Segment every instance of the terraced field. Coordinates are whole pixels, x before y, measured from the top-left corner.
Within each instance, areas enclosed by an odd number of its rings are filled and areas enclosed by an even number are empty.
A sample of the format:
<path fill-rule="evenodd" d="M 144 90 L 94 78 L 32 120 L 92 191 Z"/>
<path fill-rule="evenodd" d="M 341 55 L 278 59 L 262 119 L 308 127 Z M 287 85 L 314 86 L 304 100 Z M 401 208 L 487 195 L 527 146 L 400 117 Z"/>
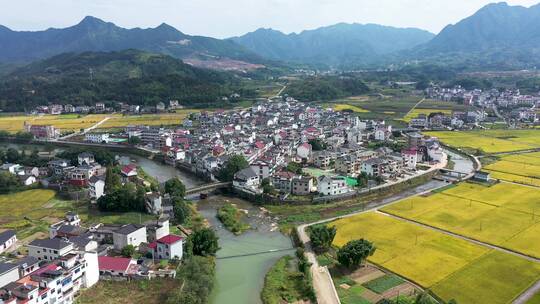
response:
<path fill-rule="evenodd" d="M 486 300 L 486 303 L 509 303 L 533 283 L 540 278 L 540 264 L 533 262 L 508 254 L 495 251 L 482 246 L 435 231 L 377 213 L 371 212 L 339 220 L 329 224 L 337 226 L 337 234 L 333 244 L 340 247 L 350 240 L 364 238 L 374 242 L 377 249 L 373 257 L 369 257 L 370 261 L 407 278 L 426 288 L 430 288 L 434 293 L 445 301 L 455 299 L 460 303 L 478 303 L 478 299 Z M 507 284 L 510 277 L 513 284 Z"/>

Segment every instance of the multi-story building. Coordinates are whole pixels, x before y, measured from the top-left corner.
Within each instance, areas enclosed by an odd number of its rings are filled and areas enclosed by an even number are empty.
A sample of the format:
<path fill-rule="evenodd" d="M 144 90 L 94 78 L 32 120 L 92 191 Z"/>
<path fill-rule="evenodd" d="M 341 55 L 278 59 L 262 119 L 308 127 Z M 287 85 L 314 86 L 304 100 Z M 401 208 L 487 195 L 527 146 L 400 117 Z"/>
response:
<path fill-rule="evenodd" d="M 339 177 L 332 177 L 323 175 L 318 178 L 318 182 L 317 189 L 320 194 L 325 196 L 334 195 L 338 195 L 348 193 L 350 190 L 346 183 L 345 178 Z"/>
<path fill-rule="evenodd" d="M 35 138 L 40 139 L 54 139 L 59 137 L 60 135 L 60 131 L 53 126 L 41 125 L 30 125 L 25 123 L 25 128 L 26 132 L 31 133 Z"/>

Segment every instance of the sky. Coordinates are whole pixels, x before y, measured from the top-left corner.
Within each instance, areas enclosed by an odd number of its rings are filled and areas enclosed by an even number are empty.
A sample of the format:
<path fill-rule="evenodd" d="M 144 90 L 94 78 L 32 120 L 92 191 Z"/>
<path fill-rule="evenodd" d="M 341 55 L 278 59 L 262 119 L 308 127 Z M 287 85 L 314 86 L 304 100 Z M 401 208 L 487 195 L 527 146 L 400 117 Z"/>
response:
<path fill-rule="evenodd" d="M 453 24 L 470 15 L 492 1 L 478 0 L 143 0 L 0 0 L 0 24 L 15 30 L 43 30 L 51 27 L 60 28 L 76 24 L 86 16 L 91 15 L 127 28 L 139 27 L 143 28 L 154 27 L 162 23 L 166 23 L 175 27 L 186 34 L 224 38 L 244 34 L 262 27 L 275 29 L 287 33 L 300 31 L 343 22 L 352 23 L 372 23 L 400 27 L 414 27 L 424 29 L 436 34 L 449 24 Z M 520 5 L 528 7 L 539 2 L 540 0 L 509 0 L 509 5 Z"/>

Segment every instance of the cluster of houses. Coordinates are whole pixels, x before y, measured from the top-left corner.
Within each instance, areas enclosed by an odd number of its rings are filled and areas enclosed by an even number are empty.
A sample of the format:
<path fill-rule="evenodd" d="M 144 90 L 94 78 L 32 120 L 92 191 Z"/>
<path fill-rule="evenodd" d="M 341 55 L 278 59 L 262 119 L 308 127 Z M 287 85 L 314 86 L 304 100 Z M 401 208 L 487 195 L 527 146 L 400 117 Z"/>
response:
<path fill-rule="evenodd" d="M 519 89 L 508 89 L 501 91 L 496 89 L 486 90 L 477 89 L 467 90 L 459 86 L 448 88 L 441 87 L 437 85 L 433 85 L 425 90 L 426 96 L 431 99 L 443 101 L 452 101 L 461 102 L 466 105 L 476 106 L 482 108 L 491 108 L 496 107 L 504 113 L 500 113 L 510 119 L 523 123 L 538 123 L 537 109 L 540 107 L 540 95 L 522 95 Z M 458 118 L 465 123 L 475 123 L 483 120 L 478 120 L 476 114 L 467 113 L 466 117 Z M 452 127 L 460 127 L 453 122 Z M 482 115 L 478 118 L 482 119 Z M 486 119 L 485 114 L 483 119 Z"/>
<path fill-rule="evenodd" d="M 73 303 L 79 290 L 93 286 L 101 279 L 108 280 L 152 279 L 158 277 L 174 277 L 176 273 L 175 269 L 163 269 L 157 266 L 159 260 L 182 260 L 184 237 L 169 233 L 169 221 L 167 217 L 161 217 L 157 220 L 143 225 L 132 224 L 124 225 L 107 225 L 99 224 L 86 228 L 81 225 L 81 221 L 76 213 L 66 213 L 65 219 L 49 227 L 49 238 L 34 240 L 27 244 L 28 253 L 25 257 L 20 255 L 0 262 L 0 303 Z M 18 246 L 15 231 L 7 230 L 0 233 L 0 252 L 17 252 Z M 128 257 L 120 256 L 121 250 L 130 244 L 145 257 L 138 260 Z"/>
<path fill-rule="evenodd" d="M 290 98 L 256 103 L 250 109 L 194 113 L 177 128 L 173 129 L 145 126 L 128 126 L 124 131 L 131 137 L 139 137 L 142 146 L 161 152 L 168 164 L 185 169 L 212 180 L 232 155 L 243 155 L 250 166 L 236 174 L 233 183 L 236 188 L 260 194 L 262 181 L 267 180 L 280 192 L 298 195 L 309 195 L 315 192 L 324 195 L 342 194 L 352 190 L 350 184 L 345 182 L 346 177 L 355 177 L 363 172 L 370 176 L 388 179 L 399 177 L 416 170 L 416 162 L 409 157 L 410 151 L 394 151 L 387 149 L 372 150 L 366 147 L 368 142 L 391 142 L 393 135 L 392 128 L 383 121 L 362 121 L 353 113 L 336 111 L 329 108 L 302 103 Z M 316 179 L 310 176 L 286 171 L 286 166 L 292 162 L 299 163 L 303 166 L 312 166 L 332 172 Z M 428 159 L 421 154 L 420 161 Z M 433 146 L 429 151 L 434 151 L 438 148 Z M 314 142 L 319 143 L 314 147 Z"/>
<path fill-rule="evenodd" d="M 96 201 L 105 194 L 105 188 L 106 168 L 97 162 L 93 154 L 84 151 L 77 156 L 77 163 L 72 165 L 69 160 L 56 158 L 48 162 L 47 166 L 41 167 L 28 167 L 17 164 L 13 164 L 7 163 L 0 166 L 0 172 L 4 171 L 17 176 L 23 185 L 28 186 L 39 183 L 45 188 L 54 189 L 58 191 L 63 191 L 73 187 L 81 191 L 77 195 L 78 199 L 88 198 L 92 201 Z M 171 199 L 168 195 L 162 195 L 158 192 L 147 192 L 145 196 L 146 209 L 149 214 L 173 214 L 173 207 Z M 131 182 L 144 187 L 150 186 L 149 182 L 139 176 L 137 165 L 129 161 L 129 158 L 119 158 L 121 181 L 123 183 Z"/>

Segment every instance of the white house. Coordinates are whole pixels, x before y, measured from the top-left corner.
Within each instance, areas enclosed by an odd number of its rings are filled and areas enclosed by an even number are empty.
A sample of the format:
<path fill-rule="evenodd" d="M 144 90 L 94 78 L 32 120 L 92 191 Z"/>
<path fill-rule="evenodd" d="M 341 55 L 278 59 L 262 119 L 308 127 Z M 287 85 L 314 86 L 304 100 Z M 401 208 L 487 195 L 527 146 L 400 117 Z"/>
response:
<path fill-rule="evenodd" d="M 181 236 L 173 235 L 167 235 L 150 244 L 149 243 L 149 248 L 153 249 L 152 254 L 153 254 L 153 258 L 158 259 L 182 259 L 183 249 L 183 239 Z"/>
<path fill-rule="evenodd" d="M 115 250 L 120 250 L 128 245 L 133 245 L 136 249 L 142 242 L 146 243 L 147 241 L 146 227 L 141 225 L 132 224 L 128 224 L 123 226 L 119 229 L 113 232 L 113 242 Z"/>
<path fill-rule="evenodd" d="M 247 168 L 242 170 L 238 172 L 234 175 L 233 186 L 239 188 L 245 188 L 253 190 L 257 189 L 260 183 L 260 179 L 258 174 L 250 167 Z"/>
<path fill-rule="evenodd" d="M 0 253 L 2 253 L 8 249 L 16 244 L 17 240 L 17 238 L 15 230 L 7 230 L 0 233 Z"/>
<path fill-rule="evenodd" d="M 93 143 L 107 143 L 110 141 L 109 134 L 107 133 L 86 133 L 85 136 L 85 141 Z"/>
<path fill-rule="evenodd" d="M 311 144 L 307 143 L 304 143 L 297 147 L 297 157 L 303 160 L 308 160 L 310 157 L 312 152 L 312 148 Z"/>
<path fill-rule="evenodd" d="M 18 265 L 10 263 L 0 263 L 0 288 L 5 286 L 19 279 L 19 269 Z"/>
<path fill-rule="evenodd" d="M 344 194 L 350 191 L 350 190 L 346 183 L 345 178 L 339 177 L 331 177 L 322 175 L 318 178 L 318 182 L 317 189 L 319 193 L 326 196 L 329 195 L 337 195 Z"/>
<path fill-rule="evenodd" d="M 92 199 L 98 199 L 105 194 L 104 193 L 105 182 L 101 179 L 96 176 L 92 176 L 89 180 L 89 194 Z"/>
<path fill-rule="evenodd" d="M 69 242 L 63 240 L 58 238 L 52 239 L 37 239 L 31 242 L 27 245 L 28 249 L 28 255 L 36 258 L 40 260 L 50 261 L 66 255 L 74 249 L 73 243 Z"/>
<path fill-rule="evenodd" d="M 418 152 L 416 149 L 412 148 L 410 149 L 406 149 L 401 152 L 401 155 L 403 159 L 404 164 L 406 168 L 412 170 L 416 169 L 418 158 Z"/>

